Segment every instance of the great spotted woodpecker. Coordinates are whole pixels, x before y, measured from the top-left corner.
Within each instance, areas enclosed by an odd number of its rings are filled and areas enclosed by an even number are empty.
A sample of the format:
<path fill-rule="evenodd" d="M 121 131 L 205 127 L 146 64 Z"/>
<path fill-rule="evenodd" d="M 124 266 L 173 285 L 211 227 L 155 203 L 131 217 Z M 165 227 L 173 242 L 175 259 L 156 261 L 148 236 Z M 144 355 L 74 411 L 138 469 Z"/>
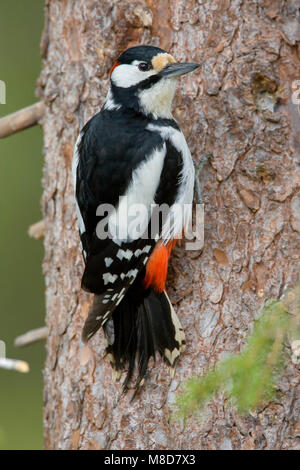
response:
<path fill-rule="evenodd" d="M 72 169 L 78 220 L 85 264 L 85 269 L 82 279 L 82 289 L 94 293 L 94 300 L 83 328 L 82 339 L 85 343 L 103 326 L 106 342 L 106 350 L 115 373 L 119 379 L 123 369 L 128 369 L 124 385 L 126 390 L 137 367 L 136 387 L 141 384 L 147 371 L 149 359 L 159 353 L 172 370 L 185 344 L 184 332 L 165 290 L 168 262 L 171 251 L 185 228 L 190 222 L 194 183 L 194 168 L 192 158 L 185 139 L 171 113 L 171 107 L 178 77 L 195 69 L 200 65 L 195 63 L 176 63 L 171 55 L 158 47 L 146 46 L 137 46 L 126 50 L 118 59 L 110 71 L 110 86 L 104 106 L 81 130 L 75 148 Z M 130 211 L 134 205 L 142 205 L 146 209 L 140 223 L 140 231 L 128 229 Z M 160 211 L 159 223 L 153 224 L 155 208 L 163 206 L 169 208 L 162 216 Z M 113 234 L 109 228 L 115 227 L 114 236 L 103 236 L 99 231 L 99 226 L 108 228 L 106 233 Z M 108 204 L 114 208 L 114 212 L 101 212 L 101 206 L 105 208 Z"/>

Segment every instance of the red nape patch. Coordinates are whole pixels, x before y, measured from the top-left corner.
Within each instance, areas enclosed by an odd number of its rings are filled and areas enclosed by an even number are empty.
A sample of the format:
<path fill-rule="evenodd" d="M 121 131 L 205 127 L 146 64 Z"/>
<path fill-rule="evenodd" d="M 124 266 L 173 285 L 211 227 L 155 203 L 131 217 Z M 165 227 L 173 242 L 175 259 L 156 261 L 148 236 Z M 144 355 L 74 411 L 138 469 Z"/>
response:
<path fill-rule="evenodd" d="M 121 64 L 118 60 L 116 63 L 115 61 L 115 63 L 111 69 L 109 74 L 111 75 L 115 68 Z"/>
<path fill-rule="evenodd" d="M 168 263 L 169 258 L 171 254 L 172 249 L 175 247 L 177 240 L 172 240 L 166 245 L 164 245 L 160 242 L 158 242 L 150 256 L 146 266 L 146 272 L 144 280 L 144 284 L 145 288 L 153 287 L 159 293 L 165 290 L 165 284 L 167 275 Z"/>

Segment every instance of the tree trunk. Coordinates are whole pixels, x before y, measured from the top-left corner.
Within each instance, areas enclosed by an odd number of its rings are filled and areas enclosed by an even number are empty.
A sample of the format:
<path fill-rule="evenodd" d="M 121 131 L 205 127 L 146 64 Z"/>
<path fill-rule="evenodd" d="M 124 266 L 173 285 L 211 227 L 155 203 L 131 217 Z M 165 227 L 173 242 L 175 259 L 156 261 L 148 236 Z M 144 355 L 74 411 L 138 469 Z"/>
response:
<path fill-rule="evenodd" d="M 292 103 L 292 83 L 300 74 L 299 1 L 267 0 L 203 0 L 139 0 L 135 2 L 112 0 L 47 0 L 46 5 L 46 22 L 41 45 L 44 62 L 37 92 L 47 107 L 43 121 L 45 157 L 43 208 L 46 224 L 44 269 L 46 285 L 47 323 L 49 333 L 45 370 L 44 419 L 46 449 L 292 449 L 299 448 L 299 395 L 297 366 L 289 359 L 279 386 L 277 400 L 245 418 L 241 418 L 233 408 L 227 407 L 222 395 L 207 406 L 201 420 L 192 419 L 185 424 L 170 419 L 171 406 L 183 380 L 195 374 L 202 374 L 225 354 L 241 350 L 254 319 L 265 299 L 279 297 L 286 286 L 294 286 L 298 278 L 300 263 L 300 122 L 297 106 Z M 176 248 L 169 271 L 168 290 L 186 333 L 187 347 L 179 362 L 174 379 L 170 379 L 167 367 L 158 359 L 141 394 L 130 404 L 130 394 L 122 396 L 122 383 L 113 383 L 110 363 L 104 356 L 104 342 L 102 331 L 91 340 L 91 358 L 81 357 L 80 333 L 92 298 L 79 289 L 83 266 L 72 191 L 71 164 L 74 144 L 80 128 L 102 105 L 108 89 L 108 72 L 120 52 L 135 44 L 153 44 L 170 51 L 178 60 L 201 61 L 201 70 L 181 79 L 174 106 L 174 114 L 185 134 L 192 153 L 198 161 L 206 153 L 213 155 L 203 169 L 202 182 L 205 207 L 205 244 L 202 252 Z"/>

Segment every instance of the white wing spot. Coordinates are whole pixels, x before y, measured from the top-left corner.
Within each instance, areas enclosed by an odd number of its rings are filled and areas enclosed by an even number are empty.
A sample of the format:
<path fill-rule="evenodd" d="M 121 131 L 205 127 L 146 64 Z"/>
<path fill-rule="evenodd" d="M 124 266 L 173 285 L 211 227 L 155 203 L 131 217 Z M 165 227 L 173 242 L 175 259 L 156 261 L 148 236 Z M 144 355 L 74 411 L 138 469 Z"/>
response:
<path fill-rule="evenodd" d="M 128 260 L 130 260 L 133 254 L 133 252 L 129 249 L 125 250 L 119 249 L 117 255 L 116 255 L 121 261 L 124 257 L 125 258 Z"/>
<path fill-rule="evenodd" d="M 113 275 L 110 273 L 106 273 L 102 275 L 103 280 L 105 285 L 109 283 L 114 283 L 118 277 L 118 275 Z"/>
<path fill-rule="evenodd" d="M 108 267 L 113 263 L 113 259 L 108 257 L 107 257 L 104 259 L 106 267 Z"/>
<path fill-rule="evenodd" d="M 122 297 L 121 295 L 116 303 L 116 306 L 120 303 L 124 296 L 123 294 Z"/>
<path fill-rule="evenodd" d="M 151 247 L 151 245 L 147 245 L 141 250 L 142 249 L 137 249 L 134 254 L 136 256 L 134 257 L 138 257 L 143 253 L 148 253 L 150 251 Z"/>
<path fill-rule="evenodd" d="M 101 320 L 102 321 L 106 319 L 109 315 L 110 314 L 110 310 L 108 310 L 103 316 L 101 315 L 96 317 L 96 320 L 99 321 Z"/>
<path fill-rule="evenodd" d="M 123 288 L 119 294 L 118 297 L 123 297 L 126 290 L 126 288 Z"/>
<path fill-rule="evenodd" d="M 133 270 L 128 271 L 126 275 L 126 277 L 134 277 L 134 278 L 136 277 L 138 273 L 138 269 L 131 269 Z"/>

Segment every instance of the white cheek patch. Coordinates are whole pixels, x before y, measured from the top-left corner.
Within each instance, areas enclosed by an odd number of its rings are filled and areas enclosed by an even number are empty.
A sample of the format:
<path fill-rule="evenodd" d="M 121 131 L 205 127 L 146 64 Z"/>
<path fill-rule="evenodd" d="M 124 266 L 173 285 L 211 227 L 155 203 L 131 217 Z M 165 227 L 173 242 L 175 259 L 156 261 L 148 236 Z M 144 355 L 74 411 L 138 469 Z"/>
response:
<path fill-rule="evenodd" d="M 116 66 L 111 75 L 111 79 L 114 84 L 119 87 L 123 88 L 127 88 L 135 85 L 146 79 L 152 75 L 156 74 L 155 70 L 152 70 L 144 72 L 139 70 L 138 65 L 141 61 L 135 61 L 131 64 L 123 64 Z"/>

